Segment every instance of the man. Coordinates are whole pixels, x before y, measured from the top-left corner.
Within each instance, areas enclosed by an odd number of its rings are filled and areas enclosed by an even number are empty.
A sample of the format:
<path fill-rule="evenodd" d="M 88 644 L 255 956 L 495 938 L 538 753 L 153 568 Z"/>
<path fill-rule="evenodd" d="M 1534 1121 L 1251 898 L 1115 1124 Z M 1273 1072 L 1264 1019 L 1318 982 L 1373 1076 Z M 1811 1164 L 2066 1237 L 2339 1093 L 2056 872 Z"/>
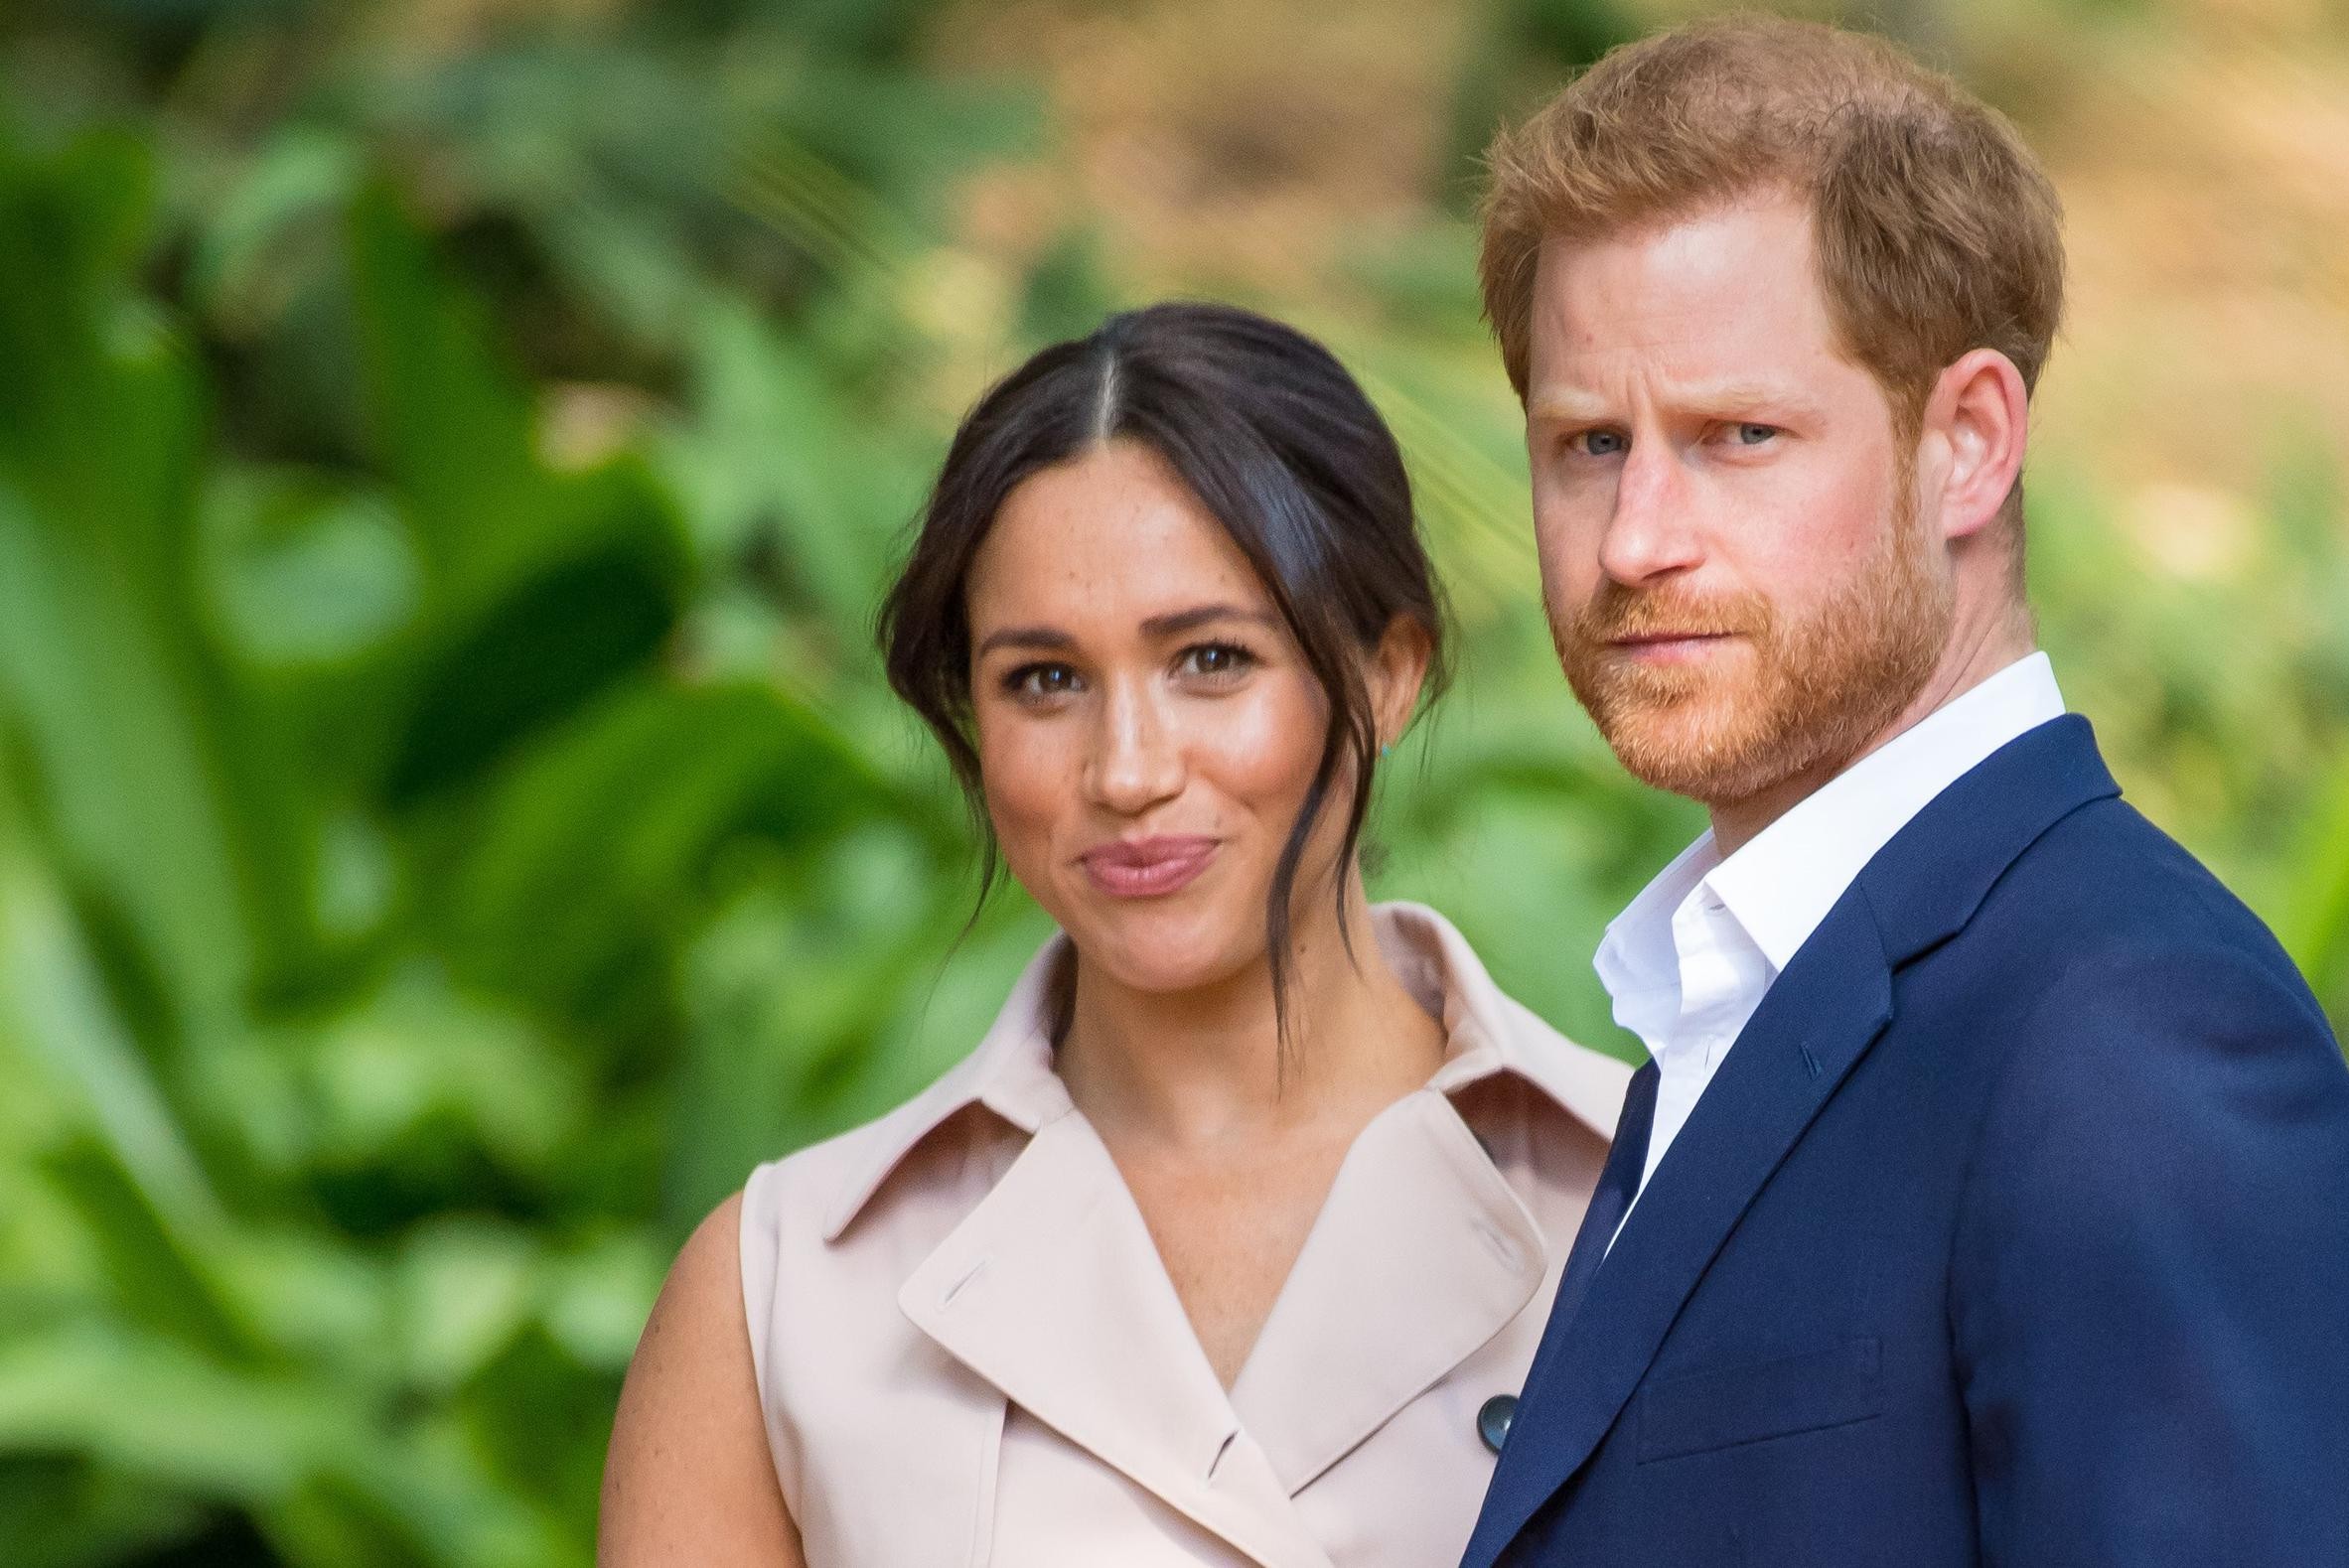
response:
<path fill-rule="evenodd" d="M 1569 682 L 1634 775 L 1706 804 L 1713 827 L 1625 910 L 1597 957 L 1619 1019 L 1650 1047 L 1506 1442 L 1466 1563 L 1607 1565 L 2349 1565 L 2349 1070 L 2314 1001 L 2265 927 L 2194 861 L 2120 800 L 2084 719 L 2067 716 L 2021 595 L 2021 490 L 2028 399 L 2059 317 L 2062 259 L 2054 194 L 1996 114 L 1881 43 L 1812 25 L 1742 19 L 1679 31 L 1615 52 L 1493 152 L 1482 269 L 1487 307 L 1525 406 L 1544 597 Z"/>

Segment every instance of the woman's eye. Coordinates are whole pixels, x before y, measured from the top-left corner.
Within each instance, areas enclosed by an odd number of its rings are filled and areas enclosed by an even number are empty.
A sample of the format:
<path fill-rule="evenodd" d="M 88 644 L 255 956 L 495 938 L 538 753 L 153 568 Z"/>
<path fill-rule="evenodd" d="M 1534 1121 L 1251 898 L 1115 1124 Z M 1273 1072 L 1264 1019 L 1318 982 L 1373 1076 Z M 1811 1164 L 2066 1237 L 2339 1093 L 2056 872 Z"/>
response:
<path fill-rule="evenodd" d="M 1226 677 L 1238 674 L 1253 664 L 1254 656 L 1248 650 L 1235 644 L 1207 643 L 1187 649 L 1181 657 L 1179 667 L 1183 673 L 1215 677 Z"/>
<path fill-rule="evenodd" d="M 1040 663 L 1022 666 L 1007 673 L 1003 680 L 1004 689 L 1015 696 L 1025 698 L 1045 698 L 1067 694 L 1080 688 L 1080 681 L 1075 671 L 1065 664 Z"/>

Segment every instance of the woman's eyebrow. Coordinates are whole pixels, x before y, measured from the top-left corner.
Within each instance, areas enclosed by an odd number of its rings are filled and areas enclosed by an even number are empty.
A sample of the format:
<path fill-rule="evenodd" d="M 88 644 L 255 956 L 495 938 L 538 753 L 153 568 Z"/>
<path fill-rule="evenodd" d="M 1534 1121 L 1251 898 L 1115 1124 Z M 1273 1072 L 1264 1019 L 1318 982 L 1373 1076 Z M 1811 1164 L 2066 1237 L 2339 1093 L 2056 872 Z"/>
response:
<path fill-rule="evenodd" d="M 1044 650 L 1063 650 L 1074 646 L 1076 640 L 1068 634 L 1053 628 L 1004 628 L 988 635 L 977 647 L 977 655 L 982 656 L 999 646 Z"/>
<path fill-rule="evenodd" d="M 1217 603 L 1148 618 L 1142 624 L 1143 633 L 1154 639 L 1174 637 L 1214 622 L 1232 620 L 1272 628 L 1279 626 L 1277 618 L 1263 611 L 1229 604 Z"/>
<path fill-rule="evenodd" d="M 1280 624 L 1275 616 L 1267 612 L 1225 603 L 1215 603 L 1151 617 L 1141 623 L 1142 634 L 1154 640 L 1175 637 L 1219 621 L 1237 621 L 1276 629 Z M 991 632 L 978 644 L 975 655 L 981 657 L 1000 646 L 1032 650 L 1059 651 L 1074 647 L 1078 641 L 1070 633 L 1047 627 L 1012 627 Z"/>

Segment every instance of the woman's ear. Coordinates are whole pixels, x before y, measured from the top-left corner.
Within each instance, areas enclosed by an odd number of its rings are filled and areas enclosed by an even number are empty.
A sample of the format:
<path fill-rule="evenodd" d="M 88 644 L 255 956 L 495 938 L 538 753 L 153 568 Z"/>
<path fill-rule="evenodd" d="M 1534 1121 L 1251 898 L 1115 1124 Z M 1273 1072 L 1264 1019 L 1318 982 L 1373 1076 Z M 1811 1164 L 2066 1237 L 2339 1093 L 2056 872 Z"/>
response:
<path fill-rule="evenodd" d="M 1425 681 L 1434 645 L 1428 629 L 1413 617 L 1397 615 L 1389 624 L 1373 654 L 1369 675 L 1370 694 L 1377 719 L 1379 744 L 1384 748 L 1397 741 L 1409 724 Z"/>

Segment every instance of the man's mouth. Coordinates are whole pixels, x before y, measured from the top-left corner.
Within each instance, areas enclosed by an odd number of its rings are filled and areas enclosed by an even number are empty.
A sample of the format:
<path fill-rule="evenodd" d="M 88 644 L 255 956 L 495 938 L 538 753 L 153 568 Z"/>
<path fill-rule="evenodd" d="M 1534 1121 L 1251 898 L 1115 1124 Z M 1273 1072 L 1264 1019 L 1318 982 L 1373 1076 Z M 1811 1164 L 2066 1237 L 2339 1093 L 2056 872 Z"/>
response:
<path fill-rule="evenodd" d="M 1670 662 L 1701 657 L 1736 638 L 1734 633 L 1668 630 L 1619 635 L 1606 640 L 1608 646 L 1643 662 Z"/>

